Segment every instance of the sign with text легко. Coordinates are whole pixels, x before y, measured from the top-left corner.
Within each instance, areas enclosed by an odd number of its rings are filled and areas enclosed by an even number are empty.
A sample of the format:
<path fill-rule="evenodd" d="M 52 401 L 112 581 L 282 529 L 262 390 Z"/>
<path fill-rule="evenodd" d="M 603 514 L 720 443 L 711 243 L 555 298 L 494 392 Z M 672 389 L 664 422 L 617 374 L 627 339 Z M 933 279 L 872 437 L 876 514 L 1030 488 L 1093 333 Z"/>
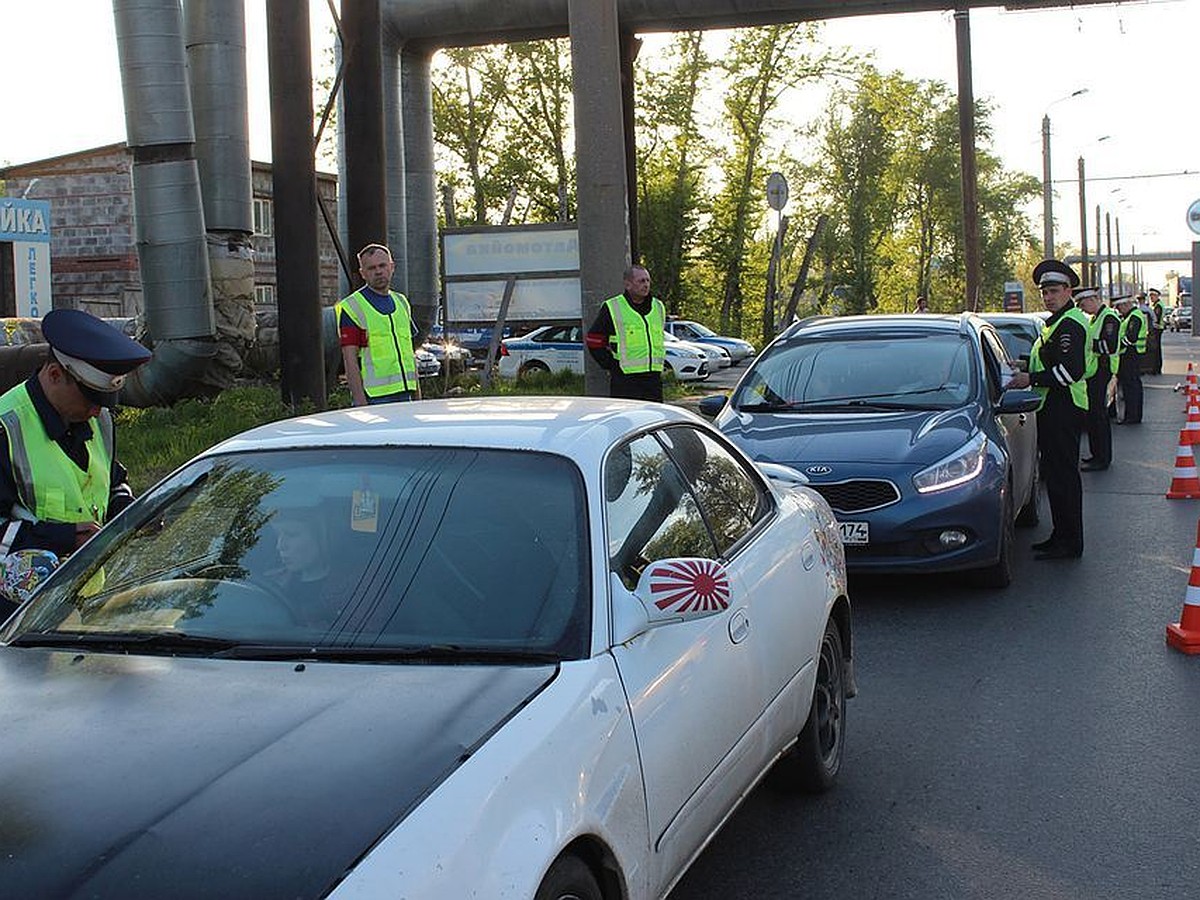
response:
<path fill-rule="evenodd" d="M 581 315 L 578 236 L 574 224 L 483 227 L 443 230 L 442 250 L 446 320 L 452 323 L 484 323 L 496 321 L 508 278 L 516 279 L 505 320 L 532 322 L 579 319 Z"/>
<path fill-rule="evenodd" d="M 0 198 L 0 244 L 10 244 L 12 249 L 14 288 L 17 317 L 40 317 L 51 308 L 50 253 L 50 202 L 5 198 Z"/>

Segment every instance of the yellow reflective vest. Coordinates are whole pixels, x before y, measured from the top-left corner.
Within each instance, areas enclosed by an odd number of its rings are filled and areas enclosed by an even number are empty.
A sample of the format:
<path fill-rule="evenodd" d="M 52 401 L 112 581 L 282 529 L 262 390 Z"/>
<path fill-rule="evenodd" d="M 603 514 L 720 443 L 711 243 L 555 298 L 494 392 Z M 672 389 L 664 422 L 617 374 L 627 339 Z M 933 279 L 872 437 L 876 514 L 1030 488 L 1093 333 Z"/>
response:
<path fill-rule="evenodd" d="M 1089 345 L 1092 349 L 1092 354 L 1088 359 L 1088 366 L 1085 377 L 1090 378 L 1098 372 L 1101 357 L 1108 358 L 1110 373 L 1116 374 L 1119 364 L 1119 355 L 1120 329 L 1118 327 L 1118 347 L 1111 348 L 1111 352 L 1101 352 L 1099 345 L 1100 335 L 1106 320 L 1114 318 L 1119 321 L 1119 314 L 1109 306 L 1101 306 L 1094 317 L 1090 321 L 1088 327 Z"/>
<path fill-rule="evenodd" d="M 105 522 L 109 500 L 114 449 L 113 426 L 109 411 L 102 408 L 99 416 L 91 420 L 92 436 L 87 440 L 88 468 L 84 472 L 47 433 L 26 384 L 22 383 L 0 396 L 0 422 L 7 435 L 9 455 L 21 509 L 14 509 L 13 517 L 58 523 Z"/>
<path fill-rule="evenodd" d="M 368 343 L 359 356 L 364 391 L 368 397 L 380 397 L 404 391 L 416 391 L 419 385 L 415 355 L 412 344 L 412 323 L 410 307 L 406 296 L 389 290 L 395 308 L 390 315 L 381 314 L 363 294 L 361 288 L 338 303 L 338 317 L 343 312 L 368 335 Z"/>
<path fill-rule="evenodd" d="M 1050 326 L 1044 327 L 1041 334 L 1034 344 L 1030 354 L 1029 369 L 1030 374 L 1045 370 L 1040 351 L 1042 346 L 1049 343 L 1052 336 L 1064 319 L 1074 320 L 1080 325 L 1085 335 L 1084 348 L 1085 372 L 1094 367 L 1094 353 L 1091 346 L 1088 317 L 1077 307 L 1072 306 Z M 1081 378 L 1067 385 L 1074 405 L 1085 411 L 1088 409 L 1086 378 Z M 1034 390 L 1041 395 L 1040 410 L 1044 404 L 1049 388 L 1035 385 Z"/>
<path fill-rule="evenodd" d="M 634 374 L 663 371 L 665 359 L 665 329 L 666 317 L 665 306 L 658 298 L 651 298 L 651 311 L 644 317 L 633 308 L 623 293 L 605 300 L 614 328 L 614 333 L 610 340 L 612 351 L 623 373 Z"/>

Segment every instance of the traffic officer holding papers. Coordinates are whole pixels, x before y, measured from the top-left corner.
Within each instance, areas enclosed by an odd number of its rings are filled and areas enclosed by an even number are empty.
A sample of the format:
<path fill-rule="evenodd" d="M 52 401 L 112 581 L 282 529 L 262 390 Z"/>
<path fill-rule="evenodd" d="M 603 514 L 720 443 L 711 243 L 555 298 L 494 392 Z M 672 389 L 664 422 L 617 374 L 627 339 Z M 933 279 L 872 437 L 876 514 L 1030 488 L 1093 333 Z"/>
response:
<path fill-rule="evenodd" d="M 1082 461 L 1081 471 L 1097 471 L 1109 468 L 1112 460 L 1111 427 L 1107 410 L 1108 389 L 1118 361 L 1120 317 L 1112 308 L 1102 304 L 1098 287 L 1078 287 L 1074 293 L 1075 302 L 1089 318 L 1088 333 L 1092 351 L 1087 373 L 1087 390 L 1088 398 L 1087 429 L 1090 457 Z"/>
<path fill-rule="evenodd" d="M 8 584 L 7 600 L 17 603 L 25 597 L 11 593 L 14 583 L 32 587 L 27 578 L 31 552 L 47 567 L 76 549 L 133 499 L 124 468 L 116 459 L 113 422 L 109 410 L 128 374 L 151 358 L 150 351 L 105 322 L 77 309 L 50 310 L 42 320 L 42 334 L 50 349 L 47 359 L 31 377 L 0 397 L 0 597 Z"/>
<path fill-rule="evenodd" d="M 1007 386 L 1014 388 L 1032 387 L 1044 397 L 1037 416 L 1041 471 L 1046 484 L 1054 528 L 1048 538 L 1033 545 L 1038 560 L 1080 558 L 1083 549 L 1082 486 L 1079 468 L 1079 440 L 1085 423 L 1088 406 L 1086 376 L 1091 354 L 1087 318 L 1072 300 L 1072 289 L 1079 286 L 1080 278 L 1069 266 L 1059 260 L 1047 259 L 1038 264 L 1033 271 L 1033 280 L 1038 284 L 1045 307 L 1051 315 L 1031 351 L 1027 372 L 1017 372 Z"/>

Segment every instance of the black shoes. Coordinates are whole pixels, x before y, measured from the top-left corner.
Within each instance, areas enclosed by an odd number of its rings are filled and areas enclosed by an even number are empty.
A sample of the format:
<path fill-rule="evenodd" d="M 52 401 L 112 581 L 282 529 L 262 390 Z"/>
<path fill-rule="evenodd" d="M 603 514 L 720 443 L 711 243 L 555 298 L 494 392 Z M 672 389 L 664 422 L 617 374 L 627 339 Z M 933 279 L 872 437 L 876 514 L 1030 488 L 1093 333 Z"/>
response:
<path fill-rule="evenodd" d="M 1038 542 L 1032 544 L 1032 549 L 1036 551 L 1044 551 L 1054 546 L 1055 542 L 1053 535 L 1050 537 L 1042 541 Z"/>
<path fill-rule="evenodd" d="M 1109 465 L 1104 463 L 1099 463 L 1093 460 L 1085 460 L 1080 466 L 1080 471 L 1101 471 L 1109 469 Z"/>

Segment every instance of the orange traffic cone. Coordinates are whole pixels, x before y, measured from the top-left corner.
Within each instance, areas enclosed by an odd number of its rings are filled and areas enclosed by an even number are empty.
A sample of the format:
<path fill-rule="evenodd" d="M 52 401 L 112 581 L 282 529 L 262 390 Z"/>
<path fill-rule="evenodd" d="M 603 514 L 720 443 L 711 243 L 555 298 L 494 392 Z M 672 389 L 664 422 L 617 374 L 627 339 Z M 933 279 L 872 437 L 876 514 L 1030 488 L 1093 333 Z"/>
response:
<path fill-rule="evenodd" d="M 1200 399 L 1196 399 L 1198 395 L 1193 395 L 1188 407 L 1187 418 L 1181 439 L 1183 443 L 1190 445 L 1200 444 Z"/>
<path fill-rule="evenodd" d="M 1197 545 L 1193 558 L 1190 576 L 1181 617 L 1179 622 L 1166 626 L 1166 641 L 1173 648 L 1190 655 L 1200 653 L 1200 524 L 1198 524 Z"/>
<path fill-rule="evenodd" d="M 1186 382 L 1194 389 L 1196 389 L 1198 385 L 1197 375 L 1193 368 L 1193 363 L 1189 360 L 1187 368 Z"/>
<path fill-rule="evenodd" d="M 1196 464 L 1192 448 L 1185 440 L 1188 433 L 1186 429 L 1181 431 L 1172 481 L 1166 496 L 1167 499 L 1200 499 L 1200 478 L 1197 474 Z"/>

